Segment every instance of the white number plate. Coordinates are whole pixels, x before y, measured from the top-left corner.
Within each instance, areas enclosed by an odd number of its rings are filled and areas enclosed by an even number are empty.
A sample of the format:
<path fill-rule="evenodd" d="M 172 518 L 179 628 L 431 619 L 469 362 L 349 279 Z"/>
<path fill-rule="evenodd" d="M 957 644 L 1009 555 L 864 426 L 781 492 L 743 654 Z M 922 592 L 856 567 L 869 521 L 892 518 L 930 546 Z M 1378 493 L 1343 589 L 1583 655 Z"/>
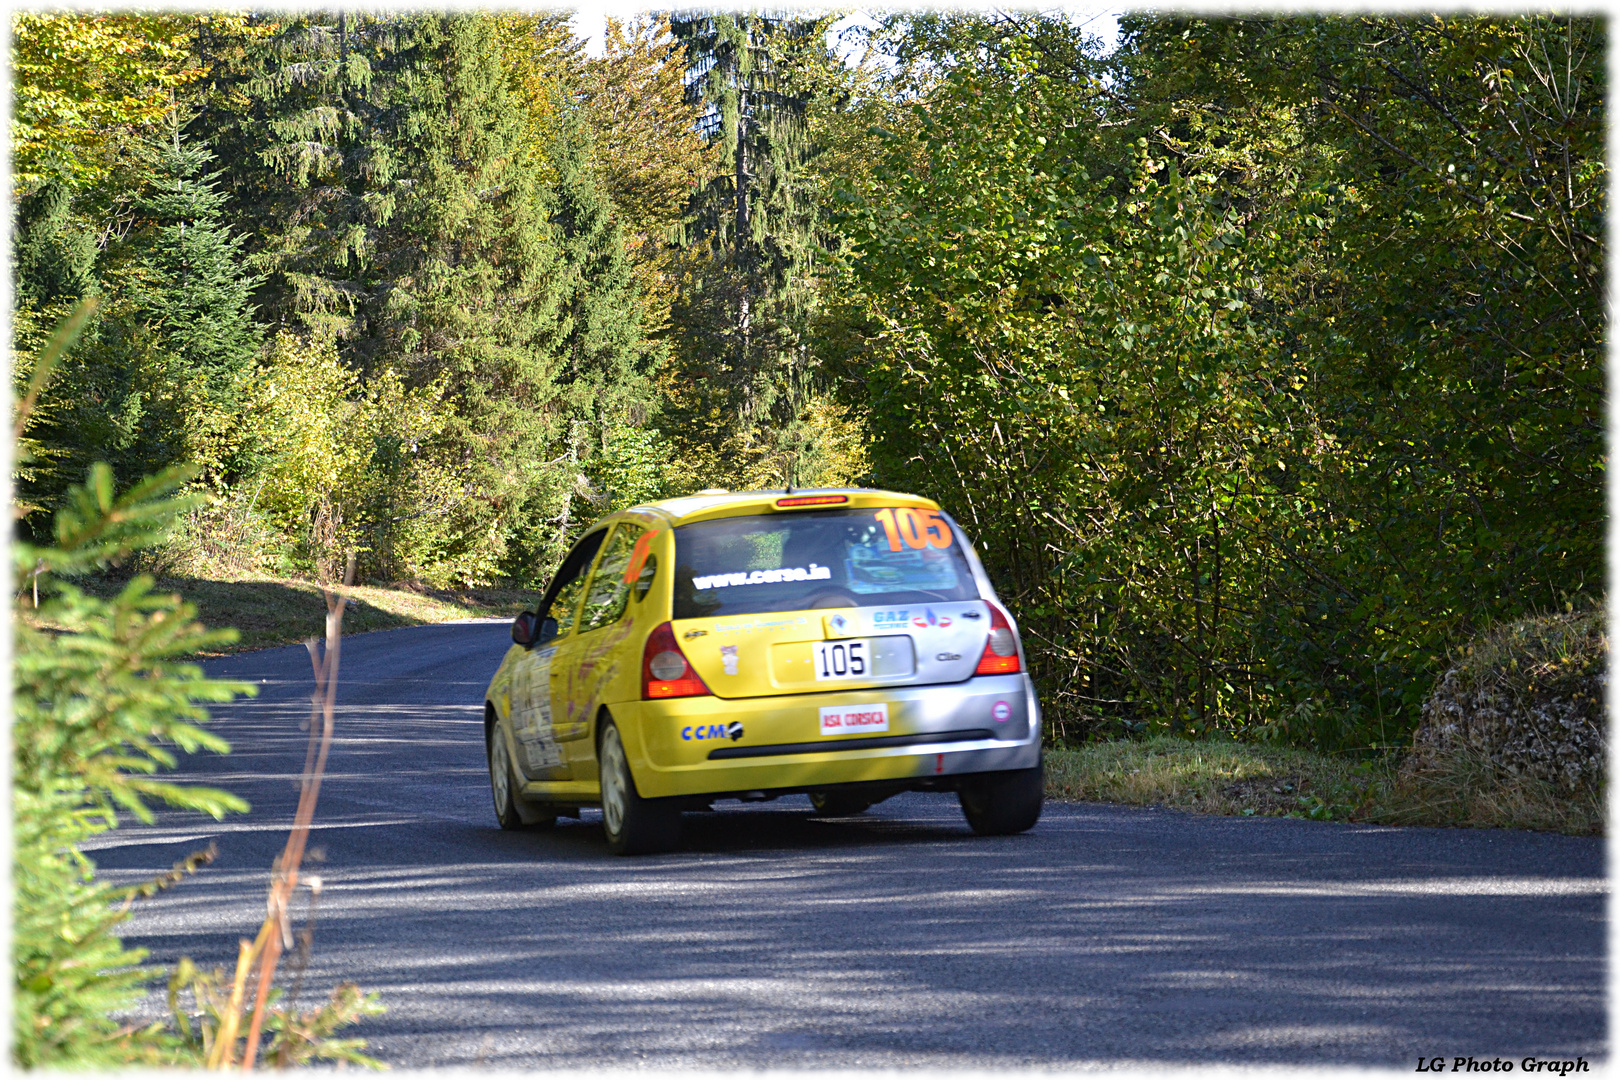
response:
<path fill-rule="evenodd" d="M 872 670 L 870 641 L 865 639 L 813 643 L 813 661 L 815 680 L 822 681 L 860 679 L 870 677 Z"/>

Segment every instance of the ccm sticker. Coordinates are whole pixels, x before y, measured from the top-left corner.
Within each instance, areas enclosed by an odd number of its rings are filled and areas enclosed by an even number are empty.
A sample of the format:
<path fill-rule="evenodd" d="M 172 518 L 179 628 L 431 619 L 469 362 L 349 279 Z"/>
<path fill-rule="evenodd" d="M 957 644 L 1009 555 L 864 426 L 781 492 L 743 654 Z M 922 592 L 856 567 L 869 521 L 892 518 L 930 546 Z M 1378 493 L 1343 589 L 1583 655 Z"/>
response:
<path fill-rule="evenodd" d="M 823 736 L 854 734 L 878 731 L 888 731 L 889 719 L 886 702 L 869 705 L 839 706 L 821 707 L 820 712 L 820 732 Z"/>
<path fill-rule="evenodd" d="M 743 737 L 744 729 L 741 722 L 734 721 L 727 724 L 703 724 L 681 728 L 681 738 L 685 741 L 702 741 L 729 738 L 734 741 L 739 740 Z"/>

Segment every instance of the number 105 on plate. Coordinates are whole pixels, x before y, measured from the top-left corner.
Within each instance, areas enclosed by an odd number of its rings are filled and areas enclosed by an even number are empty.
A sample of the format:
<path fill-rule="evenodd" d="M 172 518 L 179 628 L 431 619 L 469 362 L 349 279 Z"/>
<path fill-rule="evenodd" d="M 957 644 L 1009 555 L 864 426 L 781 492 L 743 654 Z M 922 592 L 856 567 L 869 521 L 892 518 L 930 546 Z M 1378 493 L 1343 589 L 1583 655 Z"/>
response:
<path fill-rule="evenodd" d="M 871 673 L 870 652 L 870 642 L 862 639 L 831 642 L 813 642 L 815 679 L 819 681 L 866 678 Z"/>

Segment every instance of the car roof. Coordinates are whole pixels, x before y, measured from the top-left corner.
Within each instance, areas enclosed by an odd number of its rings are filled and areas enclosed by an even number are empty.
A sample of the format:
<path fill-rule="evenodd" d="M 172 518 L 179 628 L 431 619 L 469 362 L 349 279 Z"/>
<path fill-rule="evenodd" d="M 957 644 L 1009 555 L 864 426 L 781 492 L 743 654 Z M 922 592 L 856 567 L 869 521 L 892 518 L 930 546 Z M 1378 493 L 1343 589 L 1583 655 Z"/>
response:
<path fill-rule="evenodd" d="M 798 488 L 732 492 L 713 489 L 686 496 L 639 505 L 602 520 L 633 519 L 652 525 L 667 523 L 672 526 L 710 519 L 768 513 L 790 513 L 803 510 L 900 506 L 939 510 L 938 504 L 932 500 L 914 495 L 877 489 L 840 487 L 836 488 Z M 843 496 L 843 500 L 810 501 L 817 496 Z M 778 505 L 789 500 L 800 503 L 796 506 Z"/>

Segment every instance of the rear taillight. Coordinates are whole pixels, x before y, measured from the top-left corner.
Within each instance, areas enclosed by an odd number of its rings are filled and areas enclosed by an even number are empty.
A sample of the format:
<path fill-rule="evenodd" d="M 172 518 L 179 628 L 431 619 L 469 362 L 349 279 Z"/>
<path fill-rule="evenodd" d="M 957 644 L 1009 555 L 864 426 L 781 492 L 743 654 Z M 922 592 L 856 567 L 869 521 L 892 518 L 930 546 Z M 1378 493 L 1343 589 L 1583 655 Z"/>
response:
<path fill-rule="evenodd" d="M 994 604 L 988 604 L 991 619 L 988 640 L 974 674 L 995 674 L 1016 673 L 1021 671 L 1016 637 L 1005 615 Z"/>
<path fill-rule="evenodd" d="M 699 675 L 692 668 L 677 643 L 671 624 L 667 622 L 657 627 L 649 636 L 645 644 L 643 663 L 643 699 L 659 699 L 707 695 L 711 692 Z"/>

